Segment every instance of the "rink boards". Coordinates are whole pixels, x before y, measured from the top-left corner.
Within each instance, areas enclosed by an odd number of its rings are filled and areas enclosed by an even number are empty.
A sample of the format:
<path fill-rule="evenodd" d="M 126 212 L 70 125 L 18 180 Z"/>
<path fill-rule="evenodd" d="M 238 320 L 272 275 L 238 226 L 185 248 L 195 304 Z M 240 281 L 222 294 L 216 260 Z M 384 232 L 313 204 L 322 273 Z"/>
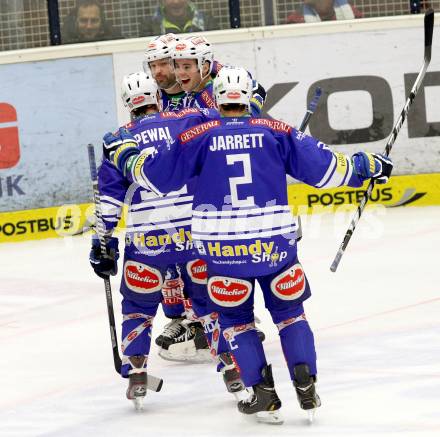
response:
<path fill-rule="evenodd" d="M 0 242 L 11 242 L 60 237 L 71 237 L 87 229 L 92 220 L 94 209 L 92 203 L 84 204 L 68 204 L 60 206 L 38 209 L 0 213 Z M 440 205 L 440 174 L 429 174 L 398 176 L 392 177 L 389 183 L 385 185 L 376 185 L 373 191 L 370 206 L 383 205 L 388 208 L 408 206 L 419 206 Z M 361 199 L 367 185 L 360 189 L 345 187 L 330 189 L 318 189 L 302 184 L 290 184 L 288 188 L 289 203 L 292 207 L 292 212 L 296 214 L 308 214 L 331 213 L 354 208 Z M 124 226 L 121 220 L 120 227 Z"/>
<path fill-rule="evenodd" d="M 90 142 L 96 146 L 97 160 L 101 157 L 100 144 L 104 133 L 127 121 L 128 115 L 120 100 L 120 83 L 123 75 L 141 69 L 148 38 L 132 39 L 3 52 L 0 56 L 0 242 L 47 238 L 73 234 L 83 229 L 88 210 L 90 214 L 91 187 L 86 146 Z M 360 150 L 382 153 L 395 121 L 405 102 L 423 58 L 423 16 L 338 21 L 314 24 L 274 26 L 209 32 L 209 39 L 214 44 L 215 57 L 220 63 L 245 66 L 269 91 L 265 107 L 265 114 L 298 126 L 318 85 L 323 91 L 319 105 L 306 131 L 331 146 L 333 150 L 350 155 Z M 371 203 L 389 207 L 435 205 L 440 203 L 440 57 L 433 56 L 428 72 L 393 148 L 394 176 L 388 186 L 375 188 Z M 291 184 L 289 188 L 289 201 L 295 213 L 303 214 L 335 211 L 349 208 L 361 199 L 362 191 L 347 188 L 319 191 L 300 184 Z M 433 50 L 438 53 L 439 39 L 435 37 Z"/>
<path fill-rule="evenodd" d="M 266 88 L 268 95 L 264 108 L 266 114 L 294 126 L 299 125 L 317 85 L 324 91 L 307 131 L 338 152 L 350 155 L 360 150 L 381 153 L 413 83 L 423 58 L 423 16 L 415 16 L 241 29 L 208 33 L 219 63 L 244 66 Z M 85 204 L 90 200 L 90 186 L 86 144 L 95 144 L 98 162 L 101 156 L 100 144 L 104 133 L 116 130 L 117 126 L 129 120 L 120 98 L 120 86 L 122 75 L 142 69 L 147 38 L 110 41 L 0 53 L 0 212 L 48 208 L 64 204 Z M 428 72 L 392 151 L 395 175 L 440 173 L 440 57 L 434 55 Z M 333 202 L 329 197 L 323 197 L 322 203 Z M 309 197 L 306 202 L 314 203 L 317 198 Z M 339 193 L 334 203 L 341 202 Z"/>

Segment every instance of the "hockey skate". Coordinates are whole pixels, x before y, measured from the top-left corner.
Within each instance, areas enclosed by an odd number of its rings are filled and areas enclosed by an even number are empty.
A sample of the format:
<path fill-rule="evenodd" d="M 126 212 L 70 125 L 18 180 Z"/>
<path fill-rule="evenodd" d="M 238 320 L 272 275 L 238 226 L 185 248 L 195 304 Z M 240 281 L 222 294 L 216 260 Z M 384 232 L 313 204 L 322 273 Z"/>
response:
<path fill-rule="evenodd" d="M 130 363 L 133 367 L 129 372 L 129 385 L 127 389 L 126 394 L 127 399 L 132 400 L 135 406 L 135 409 L 138 411 L 143 409 L 143 402 L 146 395 L 147 387 L 147 373 L 145 367 L 146 357 L 142 355 L 138 356 L 134 356 L 129 358 Z"/>
<path fill-rule="evenodd" d="M 258 422 L 272 424 L 283 424 L 283 419 L 280 413 L 281 402 L 275 390 L 272 372 L 271 365 L 267 365 L 262 371 L 263 381 L 253 386 L 253 393 L 249 399 L 238 402 L 238 408 L 241 413 L 249 415 L 255 415 Z"/>
<path fill-rule="evenodd" d="M 298 400 L 301 408 L 307 411 L 308 415 L 308 419 L 311 424 L 313 422 L 316 409 L 321 406 L 321 402 L 315 388 L 316 377 L 310 375 L 309 367 L 305 364 L 300 364 L 295 366 L 294 371 L 294 379 L 293 383 L 296 391 Z"/>
<path fill-rule="evenodd" d="M 233 394 L 237 401 L 237 402 L 248 399 L 250 395 L 250 393 L 246 388 L 241 378 L 239 370 L 234 362 L 232 358 L 231 353 L 227 352 L 219 354 L 219 359 L 223 365 L 220 370 L 222 374 L 223 378 L 226 388 L 229 393 Z"/>
<path fill-rule="evenodd" d="M 212 362 L 209 348 L 201 322 L 193 322 L 183 319 L 176 319 L 168 324 L 163 334 L 156 339 L 156 344 L 161 346 L 159 356 L 165 360 L 201 363 L 208 363 Z"/>
<path fill-rule="evenodd" d="M 164 340 L 174 338 L 180 336 L 184 332 L 185 328 L 182 323 L 186 318 L 181 317 L 179 318 L 171 319 L 171 321 L 165 325 L 164 330 L 155 340 L 156 345 L 161 347 Z"/>

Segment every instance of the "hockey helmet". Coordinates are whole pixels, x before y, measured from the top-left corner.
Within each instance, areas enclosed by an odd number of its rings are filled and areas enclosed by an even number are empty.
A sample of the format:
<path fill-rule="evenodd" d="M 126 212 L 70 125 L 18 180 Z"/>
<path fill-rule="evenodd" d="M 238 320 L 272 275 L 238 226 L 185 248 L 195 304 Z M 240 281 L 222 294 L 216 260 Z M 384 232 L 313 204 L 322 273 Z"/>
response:
<path fill-rule="evenodd" d="M 213 90 L 217 105 L 218 106 L 225 104 L 243 104 L 250 108 L 250 101 L 252 97 L 252 80 L 248 72 L 244 68 L 240 67 L 224 66 L 218 73 L 213 82 Z"/>
<path fill-rule="evenodd" d="M 130 112 L 138 108 L 149 105 L 155 105 L 160 109 L 159 94 L 159 89 L 154 79 L 149 75 L 142 71 L 130 74 L 123 77 L 121 91 L 121 95 L 124 105 L 129 108 Z"/>
<path fill-rule="evenodd" d="M 209 70 L 207 76 L 211 73 L 213 65 L 214 56 L 212 46 L 206 38 L 202 36 L 192 36 L 179 41 L 175 45 L 172 55 L 173 59 L 197 59 L 197 66 L 202 76 L 203 66 L 205 62 L 209 62 Z"/>
<path fill-rule="evenodd" d="M 172 53 L 176 44 L 180 40 L 174 33 L 169 33 L 155 38 L 148 43 L 145 55 L 147 63 L 157 60 L 168 58 L 172 58 Z"/>

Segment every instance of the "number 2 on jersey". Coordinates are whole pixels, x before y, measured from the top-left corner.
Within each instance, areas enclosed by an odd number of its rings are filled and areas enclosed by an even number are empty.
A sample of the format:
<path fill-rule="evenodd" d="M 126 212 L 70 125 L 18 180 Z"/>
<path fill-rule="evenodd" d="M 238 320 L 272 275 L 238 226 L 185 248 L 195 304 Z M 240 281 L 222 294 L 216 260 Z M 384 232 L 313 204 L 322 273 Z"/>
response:
<path fill-rule="evenodd" d="M 244 199 L 239 199 L 237 189 L 238 185 L 243 184 L 248 184 L 252 183 L 252 177 L 250 156 L 247 152 L 243 154 L 231 154 L 226 156 L 227 165 L 233 165 L 237 163 L 242 163 L 244 174 L 243 176 L 234 177 L 230 177 L 229 181 L 231 197 L 231 202 L 232 206 L 239 207 L 244 207 L 251 206 L 255 205 L 254 196 L 249 196 Z"/>

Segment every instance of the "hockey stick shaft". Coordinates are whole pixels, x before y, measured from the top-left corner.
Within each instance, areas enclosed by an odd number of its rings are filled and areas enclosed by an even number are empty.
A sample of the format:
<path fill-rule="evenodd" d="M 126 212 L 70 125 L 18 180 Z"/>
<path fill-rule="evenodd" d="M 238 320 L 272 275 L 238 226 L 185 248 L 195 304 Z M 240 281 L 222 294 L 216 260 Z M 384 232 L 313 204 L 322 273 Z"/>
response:
<path fill-rule="evenodd" d="M 308 125 L 310 120 L 316 109 L 322 94 L 322 91 L 320 87 L 316 87 L 314 96 L 308 106 L 306 113 L 298 130 L 301 132 L 304 132 Z M 297 222 L 298 224 L 296 234 L 297 234 L 296 241 L 300 241 L 302 238 L 302 226 L 301 217 L 299 214 L 297 217 Z"/>
<path fill-rule="evenodd" d="M 102 211 L 99 191 L 97 169 L 94 148 L 92 144 L 88 144 L 88 154 L 91 178 L 92 182 L 95 207 L 96 225 L 96 232 L 100 241 L 101 253 L 107 256 L 105 240 L 105 226 L 102 217 Z M 108 316 L 114 364 L 115 369 L 120 375 L 122 366 L 122 361 L 119 355 L 114 312 L 110 279 L 107 276 L 104 281 Z M 148 374 L 147 379 L 147 389 L 157 392 L 161 390 L 163 383 L 163 379 Z"/>
<path fill-rule="evenodd" d="M 106 244 L 105 243 L 105 227 L 102 218 L 102 211 L 98 185 L 98 179 L 95 154 L 93 144 L 88 144 L 88 155 L 95 207 L 96 225 L 96 232 L 100 242 L 101 253 L 105 256 L 107 256 Z M 115 370 L 119 373 L 121 373 L 122 362 L 119 355 L 114 313 L 111 288 L 110 279 L 108 277 L 104 279 L 104 286 L 105 290 L 108 316 L 111 340 Z"/>
<path fill-rule="evenodd" d="M 434 11 L 431 9 L 426 12 L 424 19 L 425 42 L 424 57 L 424 63 L 416 79 L 408 97 L 397 121 L 394 126 L 386 144 L 384 155 L 388 157 L 412 104 L 417 94 L 422 83 L 431 59 L 433 31 L 434 23 Z M 347 231 L 330 268 L 332 272 L 336 271 L 343 255 L 366 205 L 371 196 L 374 186 L 374 180 L 371 179 L 367 189 L 352 219 Z"/>
<path fill-rule="evenodd" d="M 322 91 L 320 87 L 315 88 L 315 93 L 313 98 L 309 104 L 307 111 L 300 126 L 298 130 L 302 132 L 304 132 L 308 125 L 310 120 L 316 109 L 319 101 L 322 94 Z"/>

